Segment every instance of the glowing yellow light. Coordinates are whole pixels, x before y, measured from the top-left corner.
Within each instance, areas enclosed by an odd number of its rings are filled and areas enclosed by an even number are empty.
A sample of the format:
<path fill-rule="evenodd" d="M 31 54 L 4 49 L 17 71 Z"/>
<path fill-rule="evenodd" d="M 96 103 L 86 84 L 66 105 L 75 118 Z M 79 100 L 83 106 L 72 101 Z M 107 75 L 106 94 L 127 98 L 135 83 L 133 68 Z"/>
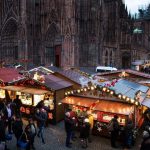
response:
<path fill-rule="evenodd" d="M 131 99 L 131 103 L 134 103 L 135 100 L 133 99 Z"/>
<path fill-rule="evenodd" d="M 94 90 L 94 88 L 95 87 L 91 86 L 91 90 Z"/>
<path fill-rule="evenodd" d="M 70 91 L 67 93 L 70 94 Z"/>
<path fill-rule="evenodd" d="M 123 99 L 125 99 L 127 97 L 123 95 Z"/>
<path fill-rule="evenodd" d="M 112 91 L 110 91 L 110 94 L 113 95 L 115 93 Z"/>
<path fill-rule="evenodd" d="M 80 93 L 80 90 L 77 90 L 78 93 Z"/>
<path fill-rule="evenodd" d="M 109 88 L 107 91 L 108 92 L 110 92 Z"/>
<path fill-rule="evenodd" d="M 122 97 L 120 93 L 118 96 L 120 99 Z"/>
<path fill-rule="evenodd" d="M 83 91 L 83 89 L 80 90 Z"/>
<path fill-rule="evenodd" d="M 129 101 L 131 99 L 127 97 L 127 99 L 125 100 Z"/>
<path fill-rule="evenodd" d="M 68 95 L 66 91 L 65 95 Z"/>
<path fill-rule="evenodd" d="M 105 91 L 108 89 L 104 87 L 102 90 Z"/>
<path fill-rule="evenodd" d="M 86 87 L 85 89 L 84 87 L 84 91 L 87 91 Z"/>
<path fill-rule="evenodd" d="M 135 105 L 138 105 L 138 101 L 137 102 L 136 100 Z"/>

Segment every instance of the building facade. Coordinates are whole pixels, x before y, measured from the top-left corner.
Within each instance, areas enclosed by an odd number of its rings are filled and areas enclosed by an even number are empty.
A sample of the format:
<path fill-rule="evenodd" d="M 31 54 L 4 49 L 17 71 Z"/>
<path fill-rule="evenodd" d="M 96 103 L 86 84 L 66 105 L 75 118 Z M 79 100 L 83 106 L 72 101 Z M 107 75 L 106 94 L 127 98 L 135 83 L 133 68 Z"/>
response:
<path fill-rule="evenodd" d="M 19 62 L 30 65 L 32 64 L 37 65 L 54 65 L 58 67 L 74 67 L 85 66 L 83 67 L 101 65 L 118 67 L 129 68 L 131 64 L 132 58 L 135 58 L 134 53 L 131 47 L 132 39 L 132 35 L 133 21 L 128 13 L 124 3 L 120 0 L 49 0 L 0 0 L 0 56 L 1 62 L 4 61 L 8 64 Z"/>

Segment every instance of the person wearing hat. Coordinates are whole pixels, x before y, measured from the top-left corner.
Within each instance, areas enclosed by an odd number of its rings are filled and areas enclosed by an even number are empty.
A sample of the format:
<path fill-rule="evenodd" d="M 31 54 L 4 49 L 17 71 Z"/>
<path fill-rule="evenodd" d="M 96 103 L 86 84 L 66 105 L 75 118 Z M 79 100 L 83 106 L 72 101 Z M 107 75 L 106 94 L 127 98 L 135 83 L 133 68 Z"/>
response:
<path fill-rule="evenodd" d="M 82 140 L 81 139 L 82 144 L 82 148 L 86 148 L 89 146 L 87 145 L 90 132 L 90 126 L 89 119 L 87 118 L 85 118 L 82 126 L 81 125 L 80 133 L 80 137 Z"/>
<path fill-rule="evenodd" d="M 64 123 L 65 123 L 66 138 L 66 147 L 71 148 L 71 144 L 70 139 L 71 141 L 72 134 L 74 123 L 74 122 L 71 117 L 70 112 L 66 112 L 65 115 Z"/>

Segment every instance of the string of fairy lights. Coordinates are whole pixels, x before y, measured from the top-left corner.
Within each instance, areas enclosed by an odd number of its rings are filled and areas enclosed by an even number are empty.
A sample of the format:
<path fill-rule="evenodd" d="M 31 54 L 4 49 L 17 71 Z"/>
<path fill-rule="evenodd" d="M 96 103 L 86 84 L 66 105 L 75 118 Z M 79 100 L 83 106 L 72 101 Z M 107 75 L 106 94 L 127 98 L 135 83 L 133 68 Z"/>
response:
<path fill-rule="evenodd" d="M 79 94 L 83 92 L 98 90 L 101 91 L 106 94 L 117 97 L 121 100 L 128 102 L 126 103 L 135 104 L 137 106 L 141 105 L 140 104 L 137 98 L 135 97 L 134 99 L 121 94 L 120 93 L 118 94 L 113 90 L 107 87 L 103 87 L 98 85 L 93 85 L 91 86 L 90 86 L 74 90 L 67 91 L 65 92 L 65 96 L 67 96 L 75 94 Z"/>

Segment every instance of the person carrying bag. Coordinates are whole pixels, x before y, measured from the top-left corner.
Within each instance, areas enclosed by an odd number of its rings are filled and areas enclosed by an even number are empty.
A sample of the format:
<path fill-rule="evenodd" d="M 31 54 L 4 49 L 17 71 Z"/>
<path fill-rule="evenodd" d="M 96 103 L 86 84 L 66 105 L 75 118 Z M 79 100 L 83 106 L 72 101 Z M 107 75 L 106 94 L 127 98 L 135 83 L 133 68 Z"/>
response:
<path fill-rule="evenodd" d="M 18 146 L 19 147 L 23 149 L 27 149 L 28 145 L 29 145 L 29 141 L 25 132 L 24 130 L 23 132 L 18 140 L 17 144 Z"/>

